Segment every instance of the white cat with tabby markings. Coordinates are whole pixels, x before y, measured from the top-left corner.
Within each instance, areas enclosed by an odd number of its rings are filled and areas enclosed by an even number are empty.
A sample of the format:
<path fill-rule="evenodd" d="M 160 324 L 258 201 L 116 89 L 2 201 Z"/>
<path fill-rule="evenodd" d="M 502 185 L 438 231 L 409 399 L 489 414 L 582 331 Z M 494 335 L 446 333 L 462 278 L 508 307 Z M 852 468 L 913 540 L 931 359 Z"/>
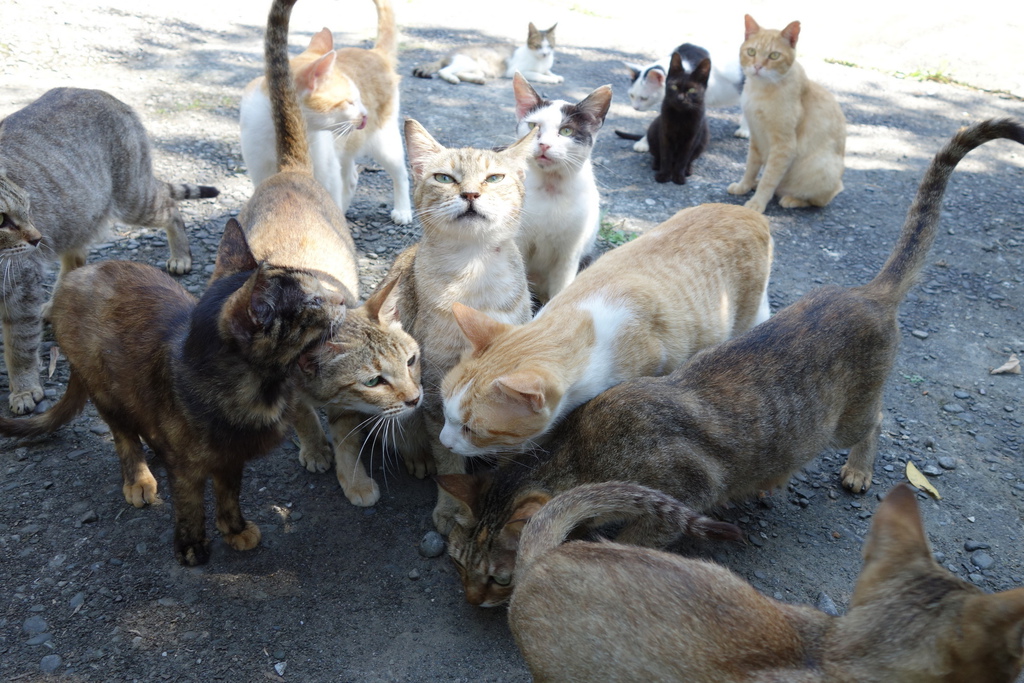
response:
<path fill-rule="evenodd" d="M 552 72 L 555 53 L 555 24 L 546 30 L 540 30 L 529 23 L 527 44 L 514 48 L 510 45 L 492 45 L 468 46 L 456 49 L 437 61 L 415 67 L 412 72 L 416 77 L 431 78 L 434 73 L 449 83 L 458 84 L 463 81 L 483 85 L 488 80 L 502 77 L 510 79 L 517 70 L 531 81 L 552 84 L 563 83 L 563 77 Z"/>

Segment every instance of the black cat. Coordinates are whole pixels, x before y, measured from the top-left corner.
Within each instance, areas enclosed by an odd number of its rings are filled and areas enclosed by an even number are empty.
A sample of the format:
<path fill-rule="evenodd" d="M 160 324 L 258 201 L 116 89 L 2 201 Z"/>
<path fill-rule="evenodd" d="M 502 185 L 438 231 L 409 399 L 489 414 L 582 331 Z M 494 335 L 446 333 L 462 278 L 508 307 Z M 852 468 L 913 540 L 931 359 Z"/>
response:
<path fill-rule="evenodd" d="M 710 58 L 703 58 L 691 73 L 682 67 L 682 58 L 678 52 L 674 52 L 666 79 L 665 95 L 660 114 L 649 126 L 647 136 L 653 157 L 652 168 L 655 172 L 655 180 L 661 184 L 670 180 L 677 184 L 685 184 L 687 176 L 692 175 L 692 164 L 706 148 L 710 137 L 710 130 L 705 113 L 704 98 L 711 67 Z"/>

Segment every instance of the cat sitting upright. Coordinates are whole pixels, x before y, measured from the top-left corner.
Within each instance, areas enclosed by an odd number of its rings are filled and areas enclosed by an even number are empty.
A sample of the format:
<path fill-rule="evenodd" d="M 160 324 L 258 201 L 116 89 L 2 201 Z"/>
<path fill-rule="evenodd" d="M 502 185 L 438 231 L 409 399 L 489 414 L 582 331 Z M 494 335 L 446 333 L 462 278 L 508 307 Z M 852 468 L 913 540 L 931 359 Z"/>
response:
<path fill-rule="evenodd" d="M 509 609 L 509 625 L 535 681 L 565 683 L 577 681 L 685 681 L 689 683 L 1012 683 L 1021 671 L 1024 624 L 1024 587 L 990 595 L 946 570 L 934 560 L 912 488 L 899 483 L 877 507 L 863 550 L 863 565 L 845 616 L 833 617 L 809 607 L 787 604 L 764 596 L 732 571 L 713 563 L 619 543 L 563 542 L 579 520 L 607 514 L 669 517 L 690 512 L 664 493 L 633 485 L 610 483 L 578 487 L 555 498 L 522 529 L 517 584 Z"/>
<path fill-rule="evenodd" d="M 524 259 L 532 294 L 542 306 L 576 277 L 581 261 L 592 253 L 600 225 L 600 199 L 590 158 L 597 132 L 603 124 L 611 102 L 612 91 L 609 85 L 599 87 L 578 103 L 543 99 L 521 74 L 516 72 L 513 81 L 519 137 L 537 129 L 531 155 L 528 159 L 525 180 L 526 192 L 520 231 L 516 240 Z"/>
<path fill-rule="evenodd" d="M 409 184 L 399 124 L 399 77 L 395 71 L 397 60 L 397 28 L 390 0 L 374 0 L 378 16 L 377 40 L 373 49 L 347 48 L 334 49 L 332 33 L 326 28 L 314 35 L 305 51 L 291 60 L 291 69 L 304 115 L 316 177 L 328 191 L 337 206 L 345 213 L 351 205 L 359 177 L 356 161 L 361 154 L 368 154 L 383 167 L 392 180 L 394 197 L 391 220 L 399 226 L 412 222 Z M 256 186 L 277 171 L 271 106 L 266 79 L 260 76 L 247 85 L 240 104 L 241 150 L 251 179 Z"/>
<path fill-rule="evenodd" d="M 31 413 L 44 394 L 38 376 L 38 350 L 43 320 L 48 314 L 49 304 L 45 303 L 45 269 L 56 256 L 61 262 L 58 282 L 72 270 L 85 263 L 89 244 L 100 238 L 113 221 L 165 229 L 170 247 L 167 270 L 177 275 L 191 271 L 192 259 L 183 221 L 175 205 L 176 200 L 215 197 L 219 192 L 213 187 L 166 183 L 153 177 L 150 144 L 145 130 L 135 111 L 104 91 L 57 87 L 0 122 L 0 270 L 5 274 L 0 283 L 0 315 L 2 319 L 6 366 L 10 385 L 9 406 L 15 414 Z"/>
<path fill-rule="evenodd" d="M 728 185 L 729 194 L 744 195 L 756 187 L 755 195 L 745 203 L 746 207 L 763 212 L 774 195 L 779 195 L 779 205 L 785 208 L 827 205 L 842 189 L 846 132 L 845 118 L 835 97 L 821 85 L 809 79 L 796 59 L 795 47 L 800 31 L 800 22 L 793 21 L 781 31 L 761 28 L 750 15 L 745 15 L 746 36 L 739 53 L 746 79 L 741 100 L 750 128 L 750 139 L 744 176 L 740 181 Z"/>
<path fill-rule="evenodd" d="M 463 81 L 481 85 L 494 78 L 511 78 L 516 70 L 529 80 L 540 83 L 555 84 L 563 82 L 563 77 L 552 72 L 555 53 L 555 24 L 546 30 L 538 30 L 531 21 L 528 28 L 527 44 L 515 48 L 504 44 L 480 46 L 469 46 L 457 48 L 435 62 L 417 66 L 413 70 L 414 75 L 421 78 L 430 78 L 436 73 L 440 78 L 453 84 L 458 84 Z"/>

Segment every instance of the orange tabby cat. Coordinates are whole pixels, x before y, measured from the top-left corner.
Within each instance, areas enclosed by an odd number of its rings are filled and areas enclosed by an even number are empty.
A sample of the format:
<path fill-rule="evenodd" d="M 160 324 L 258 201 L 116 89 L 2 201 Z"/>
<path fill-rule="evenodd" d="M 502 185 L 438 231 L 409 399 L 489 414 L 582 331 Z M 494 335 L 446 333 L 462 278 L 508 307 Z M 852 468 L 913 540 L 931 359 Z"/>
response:
<path fill-rule="evenodd" d="M 745 331 L 768 317 L 767 284 L 772 256 L 772 240 L 767 219 L 748 209 L 719 203 L 685 209 L 638 239 L 605 254 L 550 301 L 532 321 L 521 326 L 500 323 L 468 307 L 455 304 L 455 318 L 473 348 L 445 378 L 441 386 L 445 423 L 439 438 L 446 447 L 465 457 L 518 450 L 543 436 L 565 414 L 607 388 L 632 377 L 668 374 L 697 351 Z"/>
<path fill-rule="evenodd" d="M 795 61 L 795 48 L 801 25 L 795 20 L 781 31 L 761 28 L 750 15 L 745 15 L 746 36 L 740 50 L 740 62 L 746 78 L 741 98 L 743 112 L 750 126 L 750 140 L 745 174 L 739 182 L 729 185 L 728 193 L 741 195 L 757 187 L 754 196 L 746 202 L 747 207 L 762 212 L 774 195 L 778 195 L 780 207 L 789 208 L 827 205 L 843 188 L 844 157 L 846 132 L 845 118 L 835 97 L 822 86 L 808 79 L 801 65 Z M 759 182 L 758 173 L 764 169 Z"/>

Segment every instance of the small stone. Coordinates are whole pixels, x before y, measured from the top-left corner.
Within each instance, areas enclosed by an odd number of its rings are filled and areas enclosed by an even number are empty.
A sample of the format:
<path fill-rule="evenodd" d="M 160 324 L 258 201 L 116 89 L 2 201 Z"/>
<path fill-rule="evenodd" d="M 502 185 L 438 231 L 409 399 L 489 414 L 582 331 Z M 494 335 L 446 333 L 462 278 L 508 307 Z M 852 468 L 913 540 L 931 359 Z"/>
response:
<path fill-rule="evenodd" d="M 962 390 L 958 390 L 954 392 L 954 397 L 958 399 L 966 399 L 970 397 L 970 394 L 967 392 Z"/>
<path fill-rule="evenodd" d="M 285 672 L 287 667 L 287 663 L 283 661 L 275 663 L 274 669 L 279 676 L 283 676 Z"/>
<path fill-rule="evenodd" d="M 1007 405 L 1005 406 L 1004 407 L 1004 411 L 1010 413 L 1010 412 L 1014 412 L 1015 408 L 1015 407 L 1011 405 Z"/>
<path fill-rule="evenodd" d="M 53 674 L 62 666 L 63 662 L 62 658 L 58 655 L 52 654 L 43 657 L 40 663 L 40 670 L 46 674 Z"/>
<path fill-rule="evenodd" d="M 921 472 L 929 476 L 937 477 L 943 474 L 942 470 L 933 465 L 927 465 L 921 468 Z"/>
<path fill-rule="evenodd" d="M 968 576 L 969 580 L 976 584 L 981 582 L 983 579 L 983 575 L 976 573 L 969 573 Z"/>
<path fill-rule="evenodd" d="M 983 551 L 979 550 L 971 555 L 971 562 L 977 567 L 982 570 L 990 569 L 995 564 L 995 560 L 989 555 Z"/>
<path fill-rule="evenodd" d="M 89 431 L 97 435 L 103 436 L 110 433 L 110 427 L 105 423 L 101 422 L 97 422 L 90 426 Z"/>
<path fill-rule="evenodd" d="M 27 645 L 34 646 L 43 644 L 51 640 L 53 636 L 49 633 L 40 633 L 30 638 L 26 643 Z"/>
<path fill-rule="evenodd" d="M 88 510 L 80 516 L 78 520 L 81 524 L 92 523 L 96 522 L 98 519 L 97 513 L 93 510 Z"/>
<path fill-rule="evenodd" d="M 45 632 L 49 628 L 47 623 L 41 616 L 31 616 L 24 621 L 23 626 L 24 632 L 30 636 Z"/>
<path fill-rule="evenodd" d="M 171 597 L 165 597 L 161 598 L 157 601 L 160 606 L 167 607 L 173 607 L 177 605 L 177 601 Z"/>
<path fill-rule="evenodd" d="M 415 581 L 419 579 L 421 575 L 420 576 L 420 572 L 416 569 L 412 569 L 408 574 L 408 578 Z"/>
<path fill-rule="evenodd" d="M 981 541 L 967 540 L 964 544 L 964 549 L 968 552 L 972 552 L 980 550 L 990 549 L 990 545 Z"/>
<path fill-rule="evenodd" d="M 764 543 L 763 539 L 759 535 L 755 534 L 749 534 L 748 537 L 749 541 L 756 547 L 763 547 Z"/>
<path fill-rule="evenodd" d="M 940 456 L 937 461 L 939 466 L 946 470 L 952 470 L 956 469 L 957 465 L 956 461 L 953 457 L 949 456 Z"/>
<path fill-rule="evenodd" d="M 84 604 L 85 598 L 84 592 L 79 592 L 70 599 L 69 605 L 71 608 L 76 609 Z"/>
<path fill-rule="evenodd" d="M 927 339 L 929 335 L 926 331 L 916 329 L 911 331 L 911 335 L 917 338 L 922 340 Z"/>
<path fill-rule="evenodd" d="M 834 602 L 829 595 L 824 592 L 820 592 L 817 601 L 817 608 L 821 611 L 832 616 L 839 616 L 838 610 Z"/>
<path fill-rule="evenodd" d="M 956 403 L 949 403 L 944 405 L 943 405 L 942 409 L 947 412 L 956 414 L 963 413 L 965 409 L 960 404 Z"/>
<path fill-rule="evenodd" d="M 376 508 L 372 507 L 368 507 L 363 510 L 363 515 L 366 516 L 374 516 L 376 513 Z"/>
<path fill-rule="evenodd" d="M 437 531 L 428 531 L 423 537 L 420 542 L 418 550 L 421 555 L 426 558 L 434 558 L 439 556 L 445 551 L 445 540 Z"/>
<path fill-rule="evenodd" d="M 70 460 L 75 460 L 90 452 L 86 449 L 76 449 L 66 454 L 66 458 Z"/>
<path fill-rule="evenodd" d="M 289 519 L 292 521 L 300 521 L 303 517 L 303 512 L 296 510 L 291 512 Z"/>

